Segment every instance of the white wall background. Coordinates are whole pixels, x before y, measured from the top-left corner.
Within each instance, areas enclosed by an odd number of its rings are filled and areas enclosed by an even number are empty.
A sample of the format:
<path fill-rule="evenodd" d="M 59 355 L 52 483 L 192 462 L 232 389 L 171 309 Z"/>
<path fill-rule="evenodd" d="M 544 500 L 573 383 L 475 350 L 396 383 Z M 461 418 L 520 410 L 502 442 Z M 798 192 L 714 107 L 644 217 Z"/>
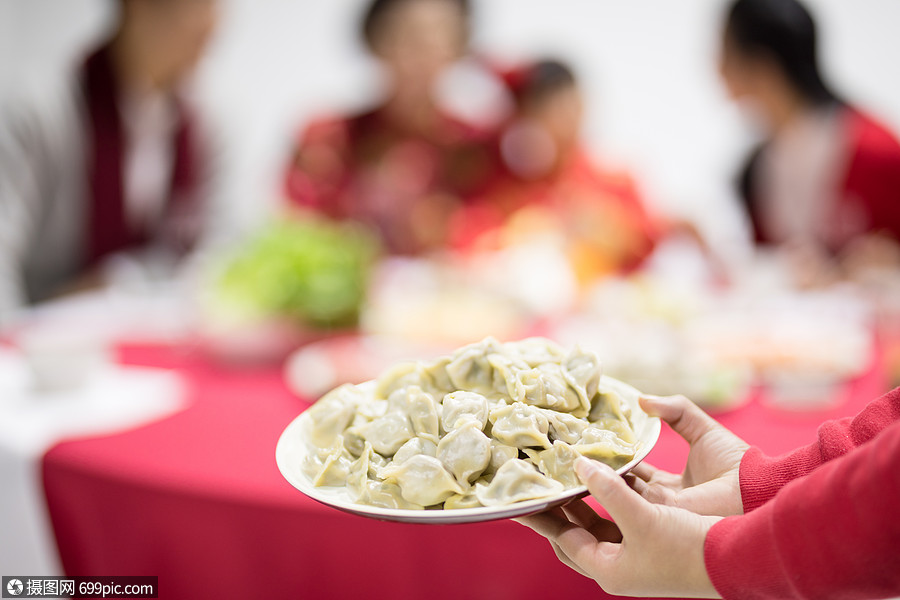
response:
<path fill-rule="evenodd" d="M 642 181 L 651 201 L 667 211 L 702 214 L 714 222 L 728 201 L 730 179 L 752 137 L 737 108 L 728 102 L 716 76 L 716 53 L 723 1 L 715 0 L 477 0 L 476 48 L 506 60 L 548 52 L 572 60 L 584 82 L 589 98 L 588 142 L 604 157 L 630 167 Z M 307 118 L 322 111 L 357 106 L 377 87 L 377 80 L 356 39 L 356 20 L 364 0 L 223 0 L 223 24 L 197 79 L 198 90 L 225 126 L 225 139 L 231 146 L 231 199 L 240 216 L 258 215 L 277 193 L 279 172 L 292 133 Z M 900 131 L 900 82 L 896 60 L 900 57 L 900 3 L 895 0 L 807 0 L 819 20 L 825 71 L 838 89 Z M 107 26 L 113 0 L 0 0 L 0 91 L 71 63 Z"/>

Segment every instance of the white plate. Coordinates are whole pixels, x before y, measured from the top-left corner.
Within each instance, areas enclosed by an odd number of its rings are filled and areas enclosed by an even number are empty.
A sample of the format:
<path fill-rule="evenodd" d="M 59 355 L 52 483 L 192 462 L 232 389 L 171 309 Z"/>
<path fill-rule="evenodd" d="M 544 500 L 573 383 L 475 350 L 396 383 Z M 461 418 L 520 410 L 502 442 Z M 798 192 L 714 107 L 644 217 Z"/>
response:
<path fill-rule="evenodd" d="M 343 511 L 366 517 L 389 521 L 435 524 L 447 524 L 470 523 L 510 518 L 537 513 L 566 503 L 573 499 L 587 494 L 587 488 L 583 486 L 567 490 L 554 496 L 502 506 L 444 510 L 414 510 L 392 509 L 363 505 L 352 501 L 344 487 L 325 486 L 315 487 L 301 469 L 301 464 L 309 449 L 303 438 L 304 424 L 307 418 L 304 412 L 290 423 L 280 437 L 276 447 L 276 463 L 284 478 L 305 495 L 319 502 Z M 631 406 L 633 424 L 638 441 L 635 457 L 628 463 L 616 470 L 620 475 L 625 474 L 644 459 L 656 443 L 661 429 L 659 418 L 647 416 L 638 405 L 639 392 L 630 386 L 604 375 L 600 385 L 614 389 Z"/>

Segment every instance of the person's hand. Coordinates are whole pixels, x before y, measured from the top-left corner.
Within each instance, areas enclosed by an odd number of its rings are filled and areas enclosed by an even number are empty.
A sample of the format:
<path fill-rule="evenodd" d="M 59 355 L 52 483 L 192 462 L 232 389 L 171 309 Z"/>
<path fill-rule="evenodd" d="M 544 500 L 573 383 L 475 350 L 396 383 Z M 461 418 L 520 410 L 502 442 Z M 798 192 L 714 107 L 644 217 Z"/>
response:
<path fill-rule="evenodd" d="M 609 594 L 643 596 L 718 597 L 705 569 L 704 548 L 706 534 L 719 517 L 703 516 L 678 508 L 650 503 L 633 490 L 607 465 L 579 457 L 575 466 L 579 477 L 615 521 L 611 522 L 601 517 L 582 500 L 576 500 L 563 507 L 542 513 L 516 519 L 549 540 L 558 558 L 569 567 L 594 580 Z"/>
<path fill-rule="evenodd" d="M 632 483 L 634 490 L 650 502 L 683 508 L 699 514 L 725 516 L 743 513 L 739 479 L 739 465 L 749 445 L 721 425 L 684 396 L 661 397 L 645 396 L 640 399 L 641 407 L 650 415 L 659 417 L 667 423 L 690 444 L 690 451 L 685 469 L 681 474 L 668 473 L 645 463 L 638 464 L 631 472 L 636 476 Z"/>

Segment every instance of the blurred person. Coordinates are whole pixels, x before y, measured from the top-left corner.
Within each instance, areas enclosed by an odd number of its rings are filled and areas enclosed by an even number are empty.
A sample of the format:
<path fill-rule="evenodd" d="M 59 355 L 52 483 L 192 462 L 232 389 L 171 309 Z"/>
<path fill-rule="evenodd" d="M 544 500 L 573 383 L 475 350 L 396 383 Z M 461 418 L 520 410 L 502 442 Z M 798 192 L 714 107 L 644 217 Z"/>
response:
<path fill-rule="evenodd" d="M 772 245 L 785 249 L 802 284 L 821 283 L 871 267 L 900 267 L 900 142 L 885 126 L 835 93 L 823 78 L 818 64 L 816 23 L 810 14 L 797 0 L 737 0 L 727 12 L 719 69 L 729 93 L 737 100 L 747 103 L 759 120 L 766 138 L 751 156 L 741 177 L 740 188 L 759 245 Z"/>
<path fill-rule="evenodd" d="M 559 60 L 545 59 L 504 74 L 515 104 L 514 113 L 499 134 L 495 151 L 502 169 L 491 186 L 459 216 L 455 224 L 455 243 L 463 245 L 493 243 L 491 237 L 521 230 L 527 235 L 535 229 L 556 228 L 565 233 L 574 270 L 581 280 L 589 281 L 599 275 L 619 272 L 633 268 L 650 253 L 661 232 L 661 223 L 649 214 L 634 182 L 627 173 L 603 169 L 591 158 L 581 142 L 584 107 L 582 92 L 571 68 Z"/>
<path fill-rule="evenodd" d="M 370 226 L 379 233 L 388 252 L 411 254 L 442 248 L 446 241 L 446 224 L 449 217 L 486 176 L 487 166 L 481 131 L 446 114 L 435 97 L 436 84 L 444 71 L 466 53 L 471 9 L 468 0 L 372 0 L 363 16 L 361 32 L 365 45 L 385 69 L 388 90 L 382 102 L 360 114 L 314 122 L 300 135 L 285 178 L 286 193 L 293 206 L 310 208 L 336 219 L 352 219 Z"/>
<path fill-rule="evenodd" d="M 101 284 L 105 264 L 121 255 L 168 257 L 181 256 L 198 238 L 204 223 L 204 207 L 210 181 L 210 149 L 203 130 L 181 88 L 203 54 L 217 21 L 218 3 L 214 0 L 117 0 L 118 15 L 112 37 L 88 56 L 79 69 L 54 88 L 17 102 L 10 100 L 0 117 L 0 321 L 8 319 L 17 307 L 46 300 L 67 291 Z"/>
<path fill-rule="evenodd" d="M 582 457 L 575 462 L 577 475 L 613 520 L 602 517 L 581 499 L 540 514 L 516 519 L 549 540 L 559 560 L 574 570 L 593 579 L 608 593 L 633 596 L 718 597 L 741 599 L 844 598 L 883 598 L 900 596 L 900 523 L 895 516 L 900 497 L 900 392 L 900 387 L 871 402 L 857 416 L 823 423 L 814 442 L 778 457 L 768 457 L 730 432 L 684 397 L 642 397 L 641 406 L 651 415 L 659 416 L 690 444 L 690 451 L 683 473 L 669 473 L 641 463 L 624 480 L 605 464 Z"/>

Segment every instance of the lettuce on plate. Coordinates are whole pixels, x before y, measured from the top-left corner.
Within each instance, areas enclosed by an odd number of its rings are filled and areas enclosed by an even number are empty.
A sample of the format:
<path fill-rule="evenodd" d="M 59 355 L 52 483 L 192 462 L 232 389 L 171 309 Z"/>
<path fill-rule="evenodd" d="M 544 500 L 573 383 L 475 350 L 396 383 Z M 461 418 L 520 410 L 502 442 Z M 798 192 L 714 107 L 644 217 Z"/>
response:
<path fill-rule="evenodd" d="M 374 237 L 361 227 L 313 218 L 290 218 L 272 222 L 239 247 L 225 262 L 214 284 L 211 310 L 222 320 L 250 320 L 272 317 L 284 317 L 313 328 L 330 328 L 351 326 L 357 323 L 366 291 L 368 275 L 378 253 L 378 246 Z"/>

